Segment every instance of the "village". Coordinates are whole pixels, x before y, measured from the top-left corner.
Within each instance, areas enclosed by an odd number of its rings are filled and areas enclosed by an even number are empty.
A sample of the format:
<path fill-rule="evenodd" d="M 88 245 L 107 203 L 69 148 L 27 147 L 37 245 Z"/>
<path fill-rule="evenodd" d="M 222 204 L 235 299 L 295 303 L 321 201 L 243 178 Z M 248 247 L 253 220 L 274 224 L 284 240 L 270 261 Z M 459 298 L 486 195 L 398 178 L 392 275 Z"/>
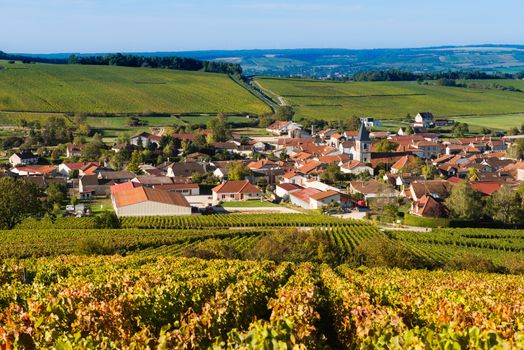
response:
<path fill-rule="evenodd" d="M 413 124 L 396 132 L 370 131 L 381 122 L 363 117 L 357 130 L 326 129 L 322 130 L 307 130 L 295 121 L 275 121 L 265 129 L 272 136 L 248 137 L 229 131 L 219 142 L 211 129 L 165 135 L 142 132 L 107 148 L 115 155 L 128 153 L 119 167 L 112 166 L 108 160 L 85 159 L 85 144 L 67 144 L 62 164 L 42 164 L 32 149 L 13 149 L 9 159 L 9 166 L 0 177 L 15 177 L 36 184 L 45 190 L 51 186 L 63 188 L 67 204 L 59 209 L 61 215 L 80 216 L 92 215 L 96 210 L 113 210 L 118 217 L 139 216 L 174 216 L 237 212 L 291 212 L 319 210 L 325 213 L 356 218 L 376 218 L 397 221 L 399 211 L 412 217 L 431 218 L 449 218 L 453 210 L 446 200 L 457 185 L 464 182 L 481 198 L 488 198 L 503 189 L 517 192 L 524 182 L 524 163 L 518 149 L 524 139 L 522 134 L 498 137 L 489 135 L 446 138 L 431 132 L 435 125 L 446 125 L 449 121 L 435 118 L 430 112 L 418 113 Z M 159 156 L 162 162 L 148 161 L 141 156 L 143 152 Z M 166 147 L 171 149 L 174 161 L 164 155 Z M 204 148 L 202 139 L 212 140 Z"/>

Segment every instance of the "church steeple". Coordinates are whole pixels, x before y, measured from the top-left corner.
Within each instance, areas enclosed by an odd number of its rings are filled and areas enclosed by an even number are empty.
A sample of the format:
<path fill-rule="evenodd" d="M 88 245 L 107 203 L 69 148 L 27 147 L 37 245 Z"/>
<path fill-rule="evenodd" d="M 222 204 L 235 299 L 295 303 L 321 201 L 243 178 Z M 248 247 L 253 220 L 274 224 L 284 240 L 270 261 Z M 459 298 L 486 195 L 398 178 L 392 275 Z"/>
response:
<path fill-rule="evenodd" d="M 356 139 L 358 141 L 371 141 L 368 130 L 366 128 L 363 123 L 361 123 L 360 128 L 358 135 Z"/>
<path fill-rule="evenodd" d="M 355 150 L 354 159 L 364 163 L 371 163 L 371 141 L 370 137 L 369 132 L 363 124 L 361 124 L 360 129 L 358 135 L 355 140 Z"/>

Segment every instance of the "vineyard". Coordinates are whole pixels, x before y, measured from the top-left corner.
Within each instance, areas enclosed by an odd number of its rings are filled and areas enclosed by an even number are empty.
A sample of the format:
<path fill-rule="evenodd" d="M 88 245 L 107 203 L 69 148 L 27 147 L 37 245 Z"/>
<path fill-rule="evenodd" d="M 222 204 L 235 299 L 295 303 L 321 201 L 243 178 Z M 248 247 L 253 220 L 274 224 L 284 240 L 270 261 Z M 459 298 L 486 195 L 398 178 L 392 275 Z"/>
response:
<path fill-rule="evenodd" d="M 35 64 L 31 65 L 9 64 L 0 76 L 0 110 L 22 112 L 41 112 L 124 113 L 142 113 L 146 111 L 168 113 L 190 113 L 245 112 L 260 114 L 271 111 L 266 105 L 224 74 L 156 69 L 106 66 Z"/>
<path fill-rule="evenodd" d="M 82 257 L 71 256 L 49 259 L 5 260 L 0 268 L 0 309 L 0 348 L 109 349 L 234 348 L 245 349 L 274 348 L 343 349 L 366 348 L 423 348 L 448 349 L 471 348 L 509 348 L 523 345 L 524 301 L 524 277 L 464 272 L 446 272 L 410 271 L 391 269 L 352 269 L 344 265 L 334 269 L 325 265 L 260 262 L 232 260 L 205 260 L 168 257 Z"/>
<path fill-rule="evenodd" d="M 473 229 L 436 229 L 430 232 L 395 231 L 387 232 L 378 231 L 377 227 L 356 221 L 343 220 L 321 215 L 287 214 L 256 214 L 252 215 L 218 215 L 183 217 L 148 217 L 126 218 L 122 220 L 122 229 L 94 229 L 94 218 L 60 218 L 53 223 L 47 220 L 27 220 L 14 230 L 1 232 L 5 244 L 0 246 L 0 257 L 16 257 L 20 258 L 83 253 L 82 246 L 88 245 L 94 242 L 102 247 L 102 254 L 120 254 L 139 253 L 145 256 L 182 256 L 185 250 L 209 239 L 217 239 L 241 252 L 251 249 L 260 238 L 272 232 L 296 228 L 312 232 L 325 238 L 345 256 L 349 257 L 363 241 L 382 239 L 392 246 L 399 245 L 436 266 L 443 266 L 453 258 L 469 253 L 486 257 L 499 264 L 509 256 L 524 256 L 524 232 L 519 230 Z"/>
<path fill-rule="evenodd" d="M 191 216 L 153 217 L 126 217 L 121 219 L 122 224 L 122 228 L 161 229 L 191 229 L 214 228 L 249 227 L 264 227 L 268 228 L 281 227 L 305 227 L 320 226 L 330 224 L 335 224 L 368 225 L 360 221 L 343 220 L 323 215 L 289 214 L 262 214 L 240 215 L 213 215 Z M 53 222 L 46 220 L 27 220 L 17 227 L 21 229 L 84 229 L 95 228 L 95 221 L 93 217 L 85 218 L 60 218 Z"/>

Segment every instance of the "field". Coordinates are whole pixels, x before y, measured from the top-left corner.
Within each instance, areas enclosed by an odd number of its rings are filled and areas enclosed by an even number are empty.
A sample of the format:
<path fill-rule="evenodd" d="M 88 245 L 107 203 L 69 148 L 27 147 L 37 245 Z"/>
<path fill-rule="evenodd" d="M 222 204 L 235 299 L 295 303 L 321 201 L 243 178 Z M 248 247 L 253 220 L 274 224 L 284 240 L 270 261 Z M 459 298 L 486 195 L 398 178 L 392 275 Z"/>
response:
<path fill-rule="evenodd" d="M 259 214 L 255 215 L 217 215 L 186 217 L 143 217 L 122 219 L 122 229 L 94 229 L 94 218 L 59 218 L 55 222 L 27 220 L 12 231 L 0 231 L 0 348 L 106 349 L 179 348 L 250 349 L 269 348 L 324 349 L 386 348 L 393 349 L 461 349 L 513 348 L 523 344 L 524 300 L 524 276 L 444 270 L 449 261 L 468 254 L 485 257 L 501 267 L 508 259 L 521 265 L 513 273 L 524 273 L 524 231 L 483 229 L 437 229 L 432 232 L 384 232 L 364 222 L 338 219 L 318 214 Z M 264 237 L 296 229 L 314 236 L 321 236 L 345 258 L 340 263 L 298 262 L 253 260 L 252 253 L 263 248 L 258 244 Z M 361 267 L 354 258 L 368 242 L 383 242 L 387 248 L 402 247 L 402 261 L 413 255 L 430 262 L 433 270 L 402 270 L 391 267 Z M 207 244 L 216 254 L 237 252 L 236 258 L 203 260 L 190 255 Z"/>
<path fill-rule="evenodd" d="M 491 130 L 503 131 L 507 131 L 509 128 L 514 127 L 520 128 L 521 125 L 524 124 L 524 114 L 514 114 L 516 115 L 492 116 L 483 116 L 475 117 L 477 116 L 453 118 L 457 122 L 462 122 L 467 123 L 470 127 L 470 131 L 479 130 L 483 127 L 487 128 Z"/>
<path fill-rule="evenodd" d="M 28 65 L 18 64 L 9 64 L 1 63 L 6 69 L 0 71 L 0 111 L 31 112 L 133 113 L 156 112 L 179 114 L 189 113 L 245 112 L 259 114 L 270 111 L 267 106 L 233 81 L 227 75 L 208 73 L 139 68 L 103 66 L 59 65 L 35 64 Z"/>
<path fill-rule="evenodd" d="M 365 116 L 388 119 L 404 119 L 408 113 L 414 116 L 421 111 L 431 111 L 434 115 L 444 117 L 482 115 L 501 115 L 517 113 L 524 113 L 524 93 L 497 90 L 493 89 L 477 89 L 421 85 L 416 82 L 350 82 L 346 83 L 264 77 L 259 77 L 255 80 L 274 98 L 283 97 L 287 103 L 293 105 L 297 112 L 296 116 L 301 117 L 334 120 L 344 119 L 352 115 Z M 504 81 L 504 83 L 518 87 L 524 84 L 520 81 Z"/>
<path fill-rule="evenodd" d="M 224 260 L 211 261 L 166 257 L 70 257 L 2 262 L 0 277 L 3 287 L 0 297 L 0 306 L 5 310 L 0 319 L 0 343 L 6 348 L 108 349 L 167 348 L 280 348 L 314 349 L 395 348 L 469 349 L 506 348 L 522 345 L 523 336 L 521 326 L 524 321 L 524 280 L 522 276 L 507 276 L 461 272 L 404 271 L 393 269 L 353 269 L 343 265 L 335 269 L 323 265 Z"/>

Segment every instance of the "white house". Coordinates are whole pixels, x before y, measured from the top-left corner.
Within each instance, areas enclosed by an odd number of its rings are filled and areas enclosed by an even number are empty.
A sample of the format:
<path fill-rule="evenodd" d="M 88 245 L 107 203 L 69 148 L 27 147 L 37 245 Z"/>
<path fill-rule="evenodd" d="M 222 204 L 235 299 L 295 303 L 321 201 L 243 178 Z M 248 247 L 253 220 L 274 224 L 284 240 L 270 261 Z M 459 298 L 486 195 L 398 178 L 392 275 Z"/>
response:
<path fill-rule="evenodd" d="M 153 135 L 149 133 L 145 132 L 132 136 L 129 140 L 130 144 L 136 146 L 148 147 L 151 144 L 156 144 L 157 148 L 160 144 L 160 136 Z"/>
<path fill-rule="evenodd" d="M 432 113 L 428 112 L 419 112 L 415 118 L 415 121 L 414 126 L 417 127 L 429 128 L 434 122 L 434 117 Z"/>
<path fill-rule="evenodd" d="M 288 183 L 284 183 L 276 185 L 275 190 L 275 194 L 279 197 L 283 199 L 289 199 L 290 194 L 294 192 L 298 191 L 302 189 L 303 188 L 299 186 L 294 184 Z"/>
<path fill-rule="evenodd" d="M 12 155 L 9 159 L 9 163 L 14 167 L 14 166 L 23 165 L 28 165 L 37 164 L 38 160 L 38 156 L 29 151 L 24 151 L 22 152 L 17 152 Z"/>
<path fill-rule="evenodd" d="M 169 192 L 140 186 L 135 188 L 123 190 L 112 194 L 112 202 L 116 215 L 120 217 L 141 216 L 176 216 L 191 215 L 192 211 L 190 205 L 187 201 L 184 196 L 176 192 Z"/>
<path fill-rule="evenodd" d="M 346 174 L 353 174 L 357 175 L 368 172 L 372 177 L 374 172 L 373 168 L 357 160 L 353 160 L 343 164 L 340 166 L 341 172 L 342 172 Z"/>
<path fill-rule="evenodd" d="M 335 203 L 340 203 L 340 193 L 332 190 L 328 190 L 328 191 L 316 193 L 316 194 L 311 195 L 310 200 L 310 209 L 319 209 L 324 206 L 327 205 Z"/>

